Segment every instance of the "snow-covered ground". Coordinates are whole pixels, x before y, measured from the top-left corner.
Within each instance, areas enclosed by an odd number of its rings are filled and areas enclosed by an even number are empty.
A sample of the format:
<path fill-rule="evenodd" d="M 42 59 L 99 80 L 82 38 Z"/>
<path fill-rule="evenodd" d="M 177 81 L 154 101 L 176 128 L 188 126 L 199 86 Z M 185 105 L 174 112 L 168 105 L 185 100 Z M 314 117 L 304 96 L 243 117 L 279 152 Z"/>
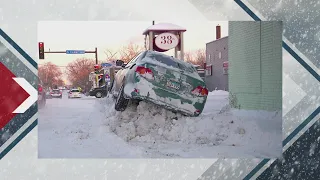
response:
<path fill-rule="evenodd" d="M 110 98 L 97 99 L 90 97 L 84 97 L 80 99 L 67 99 L 65 95 L 64 99 L 49 99 L 45 108 L 39 111 L 39 158 L 166 158 L 170 157 L 181 158 L 237 158 L 241 157 L 250 158 L 254 157 L 265 158 L 280 157 L 282 150 L 282 130 L 281 112 L 249 111 L 230 109 L 228 105 L 228 92 L 220 91 L 213 91 L 209 96 L 203 113 L 198 117 L 186 117 L 163 109 L 152 104 L 142 102 L 138 105 L 131 105 L 125 112 L 115 112 L 114 103 Z"/>

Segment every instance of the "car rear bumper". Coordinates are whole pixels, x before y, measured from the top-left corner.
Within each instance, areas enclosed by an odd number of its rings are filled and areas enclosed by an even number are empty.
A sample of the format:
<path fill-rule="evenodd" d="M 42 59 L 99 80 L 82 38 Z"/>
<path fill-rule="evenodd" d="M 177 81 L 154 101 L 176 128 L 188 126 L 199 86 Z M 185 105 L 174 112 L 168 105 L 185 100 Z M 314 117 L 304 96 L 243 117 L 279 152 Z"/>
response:
<path fill-rule="evenodd" d="M 182 95 L 175 93 L 170 92 L 164 89 L 159 88 L 150 86 L 144 86 L 146 85 L 141 86 L 137 83 L 138 84 L 131 85 L 130 88 L 125 88 L 127 93 L 128 92 L 132 92 L 130 94 L 126 93 L 126 96 L 133 99 L 137 99 L 141 100 L 148 101 L 161 106 L 167 109 L 174 111 L 176 111 L 189 116 L 198 116 L 202 111 L 206 102 L 206 97 L 189 97 L 187 98 Z"/>
<path fill-rule="evenodd" d="M 69 98 L 81 98 L 81 95 L 71 95 L 73 96 L 69 96 Z"/>

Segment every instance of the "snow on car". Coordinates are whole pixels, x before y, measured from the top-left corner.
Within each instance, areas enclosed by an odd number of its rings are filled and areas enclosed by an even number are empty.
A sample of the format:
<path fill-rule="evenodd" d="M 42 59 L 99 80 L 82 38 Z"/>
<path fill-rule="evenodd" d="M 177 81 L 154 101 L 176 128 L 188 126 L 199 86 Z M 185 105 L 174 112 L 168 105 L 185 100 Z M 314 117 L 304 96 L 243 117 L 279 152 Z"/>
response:
<path fill-rule="evenodd" d="M 112 93 L 115 99 L 115 109 L 118 111 L 124 111 L 129 103 L 129 99 L 141 100 L 154 103 L 172 111 L 176 111 L 189 116 L 199 116 L 202 112 L 205 105 L 208 93 L 205 83 L 199 75 L 193 65 L 162 53 L 147 50 L 140 53 L 134 58 L 122 69 L 117 72 L 115 76 L 115 81 L 113 84 Z"/>
<path fill-rule="evenodd" d="M 68 94 L 68 98 L 81 98 L 81 94 L 79 90 L 80 89 L 71 89 Z"/>

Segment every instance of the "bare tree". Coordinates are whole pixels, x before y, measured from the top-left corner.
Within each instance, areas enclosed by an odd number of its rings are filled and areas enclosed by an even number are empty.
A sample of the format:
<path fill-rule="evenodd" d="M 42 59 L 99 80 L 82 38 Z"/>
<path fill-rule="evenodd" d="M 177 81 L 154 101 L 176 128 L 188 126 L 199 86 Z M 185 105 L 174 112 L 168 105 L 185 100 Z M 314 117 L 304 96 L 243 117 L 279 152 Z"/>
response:
<path fill-rule="evenodd" d="M 55 86 L 62 85 L 63 80 L 62 79 L 62 73 L 59 67 L 56 65 L 50 62 L 47 63 L 43 65 L 39 66 L 38 71 L 38 73 L 39 79 L 43 82 L 44 86 L 53 88 L 51 87 Z"/>
<path fill-rule="evenodd" d="M 145 49 L 144 48 L 143 46 L 131 43 L 127 44 L 129 45 L 123 46 L 124 47 L 120 48 L 119 52 L 120 56 L 120 59 L 126 63 L 127 63 L 141 52 Z"/>
<path fill-rule="evenodd" d="M 75 61 L 68 64 L 66 68 L 66 74 L 68 75 L 68 79 L 69 79 L 73 86 L 79 86 L 83 88 L 86 91 L 90 90 L 91 85 L 89 83 L 89 73 L 93 71 L 93 69 L 95 62 L 93 59 L 81 58 Z"/>
<path fill-rule="evenodd" d="M 200 49 L 196 51 L 194 57 L 194 64 L 199 65 L 201 65 L 201 67 L 206 60 L 206 54 L 205 49 Z"/>
<path fill-rule="evenodd" d="M 184 55 L 184 58 L 186 62 L 193 63 L 194 59 L 192 52 L 188 51 L 190 52 L 186 52 Z"/>
<path fill-rule="evenodd" d="M 113 52 L 112 50 L 108 49 L 107 48 L 104 52 L 107 57 L 106 58 L 106 62 L 110 62 L 116 60 L 117 58 L 118 52 Z"/>

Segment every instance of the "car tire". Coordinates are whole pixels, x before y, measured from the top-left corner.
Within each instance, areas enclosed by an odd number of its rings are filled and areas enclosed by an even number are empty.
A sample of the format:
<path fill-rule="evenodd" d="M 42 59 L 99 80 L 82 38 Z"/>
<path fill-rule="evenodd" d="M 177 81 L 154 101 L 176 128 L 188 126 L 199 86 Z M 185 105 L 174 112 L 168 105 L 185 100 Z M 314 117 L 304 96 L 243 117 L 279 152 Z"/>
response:
<path fill-rule="evenodd" d="M 116 99 L 115 104 L 115 110 L 118 111 L 123 111 L 127 108 L 129 101 L 129 99 L 126 99 L 124 95 L 124 84 L 121 85 L 123 86 L 121 86 L 119 91 L 118 96 Z"/>
<path fill-rule="evenodd" d="M 111 98 L 112 98 L 114 102 L 116 101 L 117 97 L 116 95 L 115 97 L 115 91 L 114 93 L 115 89 L 115 83 L 112 83 L 112 85 L 110 89 Z"/>
<path fill-rule="evenodd" d="M 103 92 L 100 91 L 96 92 L 95 97 L 97 98 L 101 98 L 102 97 L 102 93 Z"/>

